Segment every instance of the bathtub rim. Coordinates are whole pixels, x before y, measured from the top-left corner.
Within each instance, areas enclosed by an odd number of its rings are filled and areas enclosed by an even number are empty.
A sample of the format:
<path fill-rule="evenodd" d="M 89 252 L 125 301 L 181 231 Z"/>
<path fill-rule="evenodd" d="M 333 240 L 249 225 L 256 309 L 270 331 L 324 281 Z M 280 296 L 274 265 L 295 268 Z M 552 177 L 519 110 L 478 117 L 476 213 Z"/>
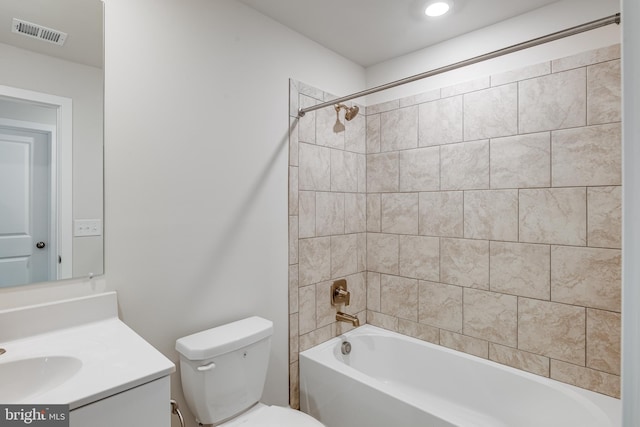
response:
<path fill-rule="evenodd" d="M 614 427 L 622 426 L 622 407 L 620 399 L 585 389 L 550 378 L 538 375 L 490 360 L 416 338 L 369 324 L 352 329 L 329 340 L 301 352 L 298 356 L 320 364 L 330 369 L 337 368 L 337 370 L 344 373 L 348 370 L 348 374 L 356 380 L 368 383 L 373 378 L 355 369 L 344 364 L 334 357 L 333 352 L 342 341 L 357 336 L 384 336 L 398 338 L 439 351 L 477 363 L 483 363 L 493 367 L 559 390 L 569 395 L 577 395 L 578 400 L 587 400 L 601 410 L 610 420 Z"/>

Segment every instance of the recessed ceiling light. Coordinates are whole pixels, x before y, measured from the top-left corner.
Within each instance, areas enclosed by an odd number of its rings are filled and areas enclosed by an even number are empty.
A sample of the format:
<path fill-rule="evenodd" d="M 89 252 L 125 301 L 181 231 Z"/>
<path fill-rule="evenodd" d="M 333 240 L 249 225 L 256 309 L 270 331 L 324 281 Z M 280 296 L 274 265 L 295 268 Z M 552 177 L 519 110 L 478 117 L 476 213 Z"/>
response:
<path fill-rule="evenodd" d="M 445 14 L 450 10 L 451 6 L 451 1 L 444 1 L 440 0 L 436 1 L 429 2 L 426 6 L 425 11 L 425 15 L 432 17 L 436 17 L 441 16 Z"/>

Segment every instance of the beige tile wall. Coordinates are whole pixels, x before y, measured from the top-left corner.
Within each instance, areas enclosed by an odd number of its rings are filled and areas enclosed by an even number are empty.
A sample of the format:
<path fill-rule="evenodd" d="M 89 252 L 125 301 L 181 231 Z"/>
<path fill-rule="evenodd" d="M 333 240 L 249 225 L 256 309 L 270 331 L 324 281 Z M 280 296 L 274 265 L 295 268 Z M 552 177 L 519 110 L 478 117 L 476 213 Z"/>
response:
<path fill-rule="evenodd" d="M 494 361 L 616 397 L 620 395 L 620 265 L 621 201 L 620 69 L 619 45 L 476 80 L 430 94 L 367 108 L 367 323 L 398 331 Z M 382 136 L 390 134 L 403 144 L 385 144 Z M 390 131 L 384 126 L 402 122 L 410 125 Z"/>
<path fill-rule="evenodd" d="M 366 322 L 533 373 L 617 397 L 620 392 L 620 314 L 621 204 L 620 57 L 617 45 L 366 108 L 352 122 L 344 122 L 346 130 L 334 133 L 335 111 L 331 108 L 314 111 L 297 120 L 297 109 L 331 99 L 330 95 L 299 82 L 291 81 L 289 197 L 290 233 L 289 305 L 290 319 L 290 404 L 299 407 L 298 354 L 351 328 L 335 321 L 336 308 L 329 304 L 329 287 L 334 279 L 347 278 L 351 295 L 351 306 L 341 308 Z"/>
<path fill-rule="evenodd" d="M 290 406 L 299 409 L 299 377 L 298 354 L 351 328 L 346 323 L 337 324 L 335 317 L 337 308 L 330 305 L 330 286 L 334 280 L 346 278 L 351 296 L 350 306 L 339 309 L 358 316 L 362 323 L 366 323 L 366 231 L 367 227 L 366 122 L 364 111 L 348 123 L 344 119 L 344 112 L 340 112 L 340 120 L 345 126 L 344 130 L 334 131 L 337 115 L 332 107 L 308 113 L 301 120 L 296 120 L 298 108 L 313 105 L 331 99 L 331 95 L 296 81 L 290 81 L 289 238 L 289 260 Z M 397 207 L 404 209 L 404 195 L 398 194 L 399 200 L 395 200 L 393 195 L 384 203 L 388 210 L 385 221 L 393 230 L 408 226 L 394 220 Z M 412 143 L 403 139 L 391 125 L 379 139 L 382 146 L 398 149 Z M 396 110 L 394 117 L 388 117 L 389 123 L 396 123 L 399 128 L 417 125 L 417 114 L 412 124 L 412 117 Z M 430 176 L 415 178 L 425 180 L 434 178 Z M 439 158 L 434 158 L 431 163 L 438 164 Z"/>

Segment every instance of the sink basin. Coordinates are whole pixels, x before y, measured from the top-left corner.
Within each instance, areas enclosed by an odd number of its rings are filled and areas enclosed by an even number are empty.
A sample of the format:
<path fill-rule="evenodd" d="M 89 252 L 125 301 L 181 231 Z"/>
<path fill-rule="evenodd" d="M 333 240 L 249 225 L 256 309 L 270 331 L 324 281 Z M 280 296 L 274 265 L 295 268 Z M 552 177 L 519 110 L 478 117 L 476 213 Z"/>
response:
<path fill-rule="evenodd" d="M 4 384 L 11 384 L 11 387 L 0 387 L 0 402 L 12 402 L 16 403 L 24 401 L 37 395 L 51 390 L 64 383 L 75 375 L 83 367 L 80 359 L 68 356 L 47 356 L 22 359 L 0 363 L 0 377 Z"/>

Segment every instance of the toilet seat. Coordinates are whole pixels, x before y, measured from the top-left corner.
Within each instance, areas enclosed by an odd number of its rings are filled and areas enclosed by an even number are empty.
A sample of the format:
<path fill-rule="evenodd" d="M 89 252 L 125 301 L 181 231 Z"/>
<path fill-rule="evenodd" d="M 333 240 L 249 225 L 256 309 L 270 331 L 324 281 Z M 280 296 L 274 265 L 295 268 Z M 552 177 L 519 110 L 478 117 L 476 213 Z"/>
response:
<path fill-rule="evenodd" d="M 269 406 L 259 403 L 245 413 L 222 424 L 218 427 L 324 427 L 324 425 L 306 413 L 289 408 L 277 406 Z"/>

